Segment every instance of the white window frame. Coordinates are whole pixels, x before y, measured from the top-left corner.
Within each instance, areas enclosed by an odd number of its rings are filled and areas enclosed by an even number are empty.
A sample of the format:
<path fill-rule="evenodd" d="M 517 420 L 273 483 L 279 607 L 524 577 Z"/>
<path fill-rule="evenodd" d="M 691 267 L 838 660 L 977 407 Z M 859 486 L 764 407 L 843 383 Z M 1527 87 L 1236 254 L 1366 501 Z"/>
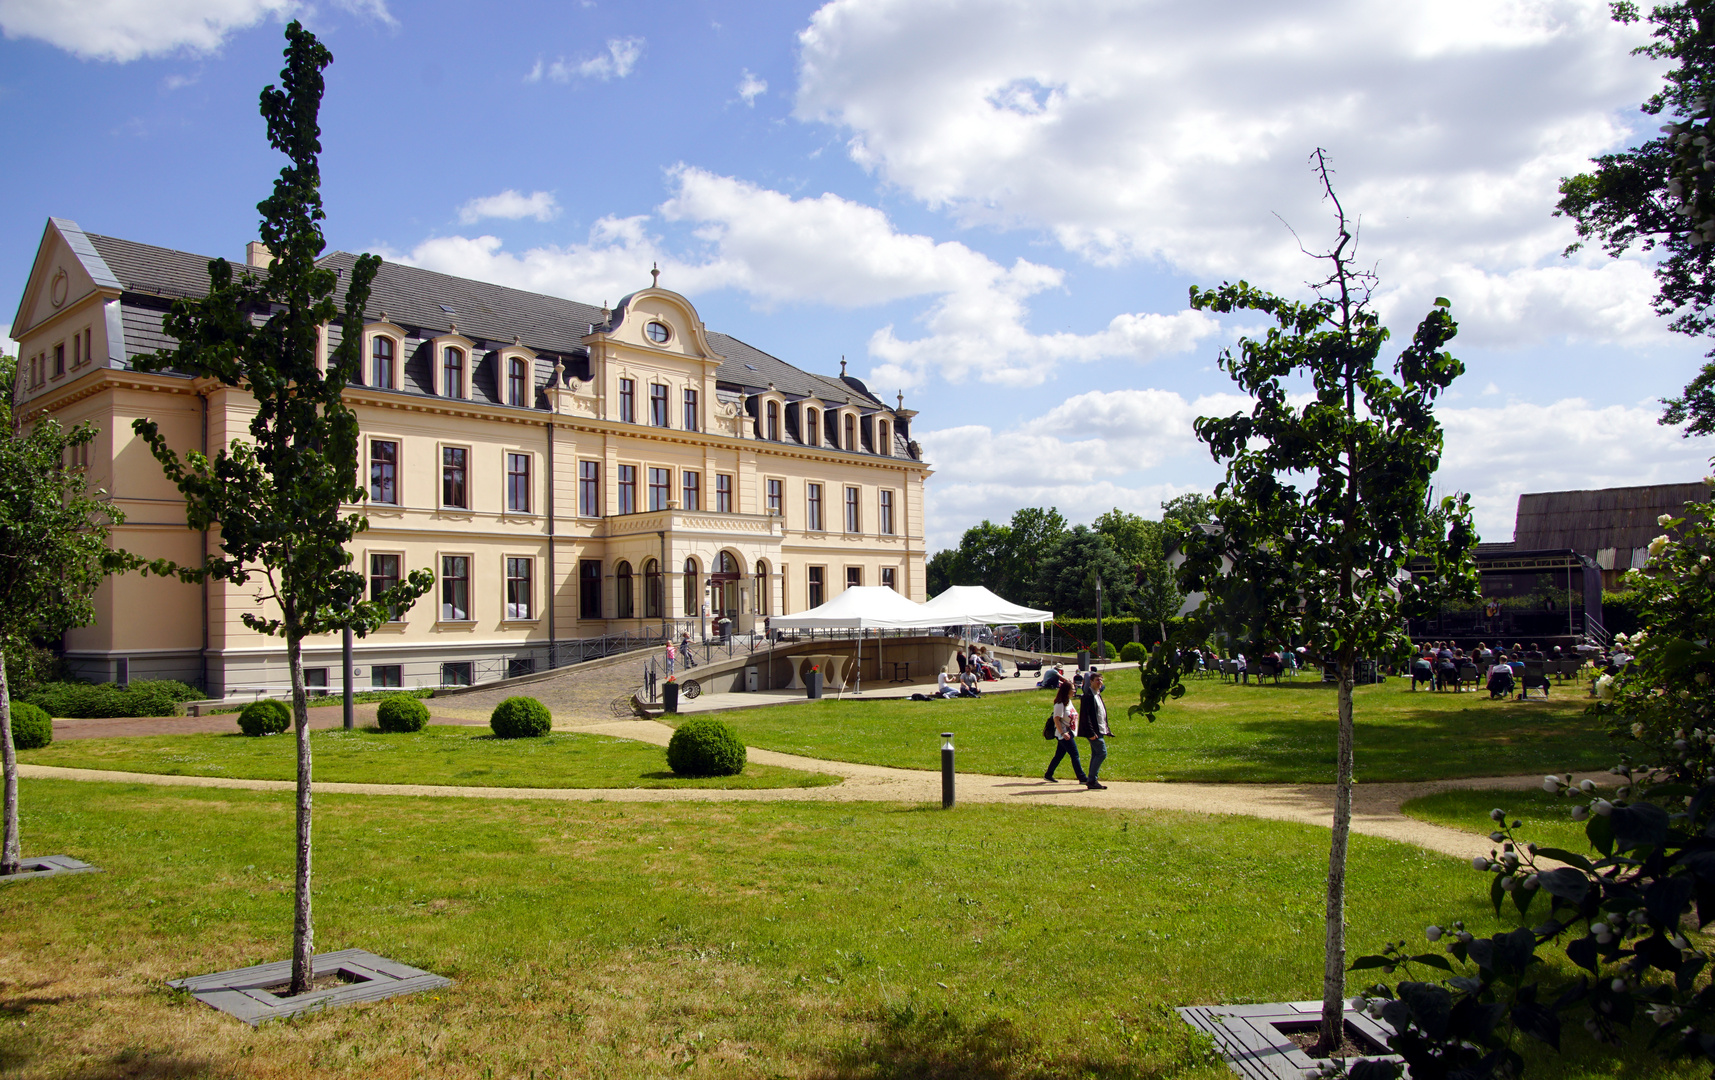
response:
<path fill-rule="evenodd" d="M 502 553 L 501 560 L 502 593 L 501 598 L 503 623 L 538 623 L 541 617 L 540 608 L 535 599 L 535 588 L 538 580 L 537 567 L 537 558 L 534 554 L 512 553 Z M 529 615 L 514 615 L 511 598 L 512 580 L 510 573 L 512 560 L 524 560 L 529 564 L 528 593 L 527 600 Z"/>
<path fill-rule="evenodd" d="M 436 621 L 438 625 L 465 627 L 475 624 L 476 597 L 475 578 L 476 556 L 470 550 L 437 551 L 435 568 L 437 573 L 435 602 Z M 462 618 L 447 615 L 443 589 L 450 579 L 445 573 L 445 560 L 451 558 L 461 558 L 465 560 L 465 610 Z"/>

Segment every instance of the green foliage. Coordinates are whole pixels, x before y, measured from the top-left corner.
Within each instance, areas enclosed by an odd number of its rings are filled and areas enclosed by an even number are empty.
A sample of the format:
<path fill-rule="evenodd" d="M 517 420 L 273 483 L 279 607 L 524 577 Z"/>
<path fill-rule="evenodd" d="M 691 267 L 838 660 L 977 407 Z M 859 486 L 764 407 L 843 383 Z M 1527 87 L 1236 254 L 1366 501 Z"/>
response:
<path fill-rule="evenodd" d="M 244 734 L 253 737 L 283 733 L 291 726 L 292 718 L 291 710 L 283 703 L 270 699 L 263 699 L 249 704 L 238 714 L 237 723 Z"/>
<path fill-rule="evenodd" d="M 745 746 L 725 723 L 712 717 L 697 717 L 686 721 L 675 731 L 669 742 L 666 753 L 669 766 L 674 773 L 683 776 L 725 776 L 741 774 L 745 766 L 747 754 Z"/>
<path fill-rule="evenodd" d="M 1641 608 L 1641 598 L 1635 591 L 1617 592 L 1604 591 L 1602 595 L 1602 624 L 1612 634 L 1634 634 L 1643 628 Z"/>
<path fill-rule="evenodd" d="M 10 703 L 11 715 L 11 740 L 16 750 L 32 750 L 48 746 L 53 740 L 52 720 L 45 711 L 27 702 L 14 700 Z"/>
<path fill-rule="evenodd" d="M 957 551 L 952 549 L 942 549 L 926 560 L 926 589 L 928 597 L 933 597 L 945 591 L 950 587 L 961 582 L 963 574 Z"/>
<path fill-rule="evenodd" d="M 504 700 L 497 705 L 491 714 L 490 727 L 498 738 L 523 738 L 545 736 L 551 731 L 552 717 L 550 710 L 537 699 L 524 696 L 514 696 Z"/>
<path fill-rule="evenodd" d="M 63 659 L 50 648 L 41 643 L 28 640 L 17 640 L 4 643 L 5 680 L 8 691 L 15 696 L 20 696 L 45 683 L 72 680 L 70 669 Z"/>
<path fill-rule="evenodd" d="M 1668 119 L 1658 135 L 1624 151 L 1597 157 L 1594 171 L 1562 179 L 1555 215 L 1571 217 L 1580 239 L 1566 250 L 1568 255 L 1593 238 L 1616 259 L 1635 246 L 1654 266 L 1658 290 L 1653 304 L 1657 314 L 1672 317 L 1670 329 L 1687 335 L 1708 336 L 1715 329 L 1715 183 L 1711 169 L 1715 116 L 1709 95 L 1715 91 L 1715 37 L 1707 31 L 1708 0 L 1682 0 L 1652 6 L 1647 17 L 1654 41 L 1634 51 L 1652 61 L 1668 61 L 1663 84 L 1640 108 L 1643 113 Z M 1707 363 L 1678 397 L 1667 400 L 1662 423 L 1688 423 L 1687 434 L 1715 434 L 1715 362 Z M 1635 3 L 1615 3 L 1612 16 L 1621 23 L 1637 22 L 1641 15 Z"/>
<path fill-rule="evenodd" d="M 1056 616 L 1093 617 L 1097 614 L 1097 581 L 1100 580 L 1104 611 L 1112 616 L 1131 610 L 1136 596 L 1135 574 L 1117 553 L 1106 535 L 1083 526 L 1077 526 L 1062 536 L 1040 565 L 1037 595 L 1041 605 L 1054 611 Z"/>
<path fill-rule="evenodd" d="M 429 711 L 419 698 L 408 694 L 401 693 L 390 695 L 381 701 L 377 708 L 377 723 L 381 731 L 391 733 L 409 733 L 421 731 L 429 721 Z"/>
<path fill-rule="evenodd" d="M 1054 622 L 1054 643 L 1061 652 L 1075 651 L 1080 647 L 1094 648 L 1097 638 L 1097 620 L 1093 618 L 1057 618 Z M 1124 645 L 1131 643 L 1134 620 L 1128 617 L 1111 616 L 1102 620 L 1102 630 L 1109 647 L 1110 655 L 1117 655 Z M 1152 641 L 1160 634 L 1154 626 L 1144 626 L 1145 639 Z"/>
<path fill-rule="evenodd" d="M 1015 512 L 1010 524 L 997 525 L 986 520 L 966 530 L 957 549 L 944 549 L 927 560 L 928 594 L 933 597 L 953 585 L 983 585 L 997 594 L 1019 603 L 1034 604 L 1039 600 L 1037 567 L 1066 531 L 1065 518 L 1055 508 L 1024 507 Z"/>
<path fill-rule="evenodd" d="M 1141 643 L 1133 642 L 1127 642 L 1120 648 L 1119 659 L 1124 662 L 1141 662 L 1147 657 L 1147 651 Z"/>
<path fill-rule="evenodd" d="M 46 683 L 21 696 L 25 700 L 41 708 L 53 716 L 64 718 L 97 718 L 178 716 L 181 702 L 197 700 L 203 695 L 185 683 L 168 680 L 136 680 L 124 689 L 113 683 L 95 684 L 74 681 Z"/>

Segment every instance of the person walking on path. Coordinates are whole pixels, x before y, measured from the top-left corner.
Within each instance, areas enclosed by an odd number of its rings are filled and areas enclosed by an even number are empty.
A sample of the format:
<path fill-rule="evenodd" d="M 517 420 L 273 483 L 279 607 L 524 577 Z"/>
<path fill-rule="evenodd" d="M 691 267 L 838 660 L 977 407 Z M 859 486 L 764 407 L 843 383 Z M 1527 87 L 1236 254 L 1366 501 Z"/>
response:
<path fill-rule="evenodd" d="M 681 635 L 679 649 L 680 654 L 683 658 L 686 668 L 694 667 L 696 663 L 689 630 L 684 630 Z"/>
<path fill-rule="evenodd" d="M 674 674 L 675 662 L 677 654 L 675 645 L 670 638 L 665 647 L 665 661 L 666 673 L 670 679 Z"/>
<path fill-rule="evenodd" d="M 1086 681 L 1082 701 L 1077 714 L 1077 736 L 1090 739 L 1090 756 L 1085 783 L 1089 790 L 1106 790 L 1106 785 L 1099 783 L 1099 770 L 1107 755 L 1106 739 L 1110 734 L 1105 706 L 1101 693 L 1104 683 L 1103 677 L 1099 671 L 1092 671 Z"/>
<path fill-rule="evenodd" d="M 1053 707 L 1053 719 L 1056 735 L 1056 748 L 1054 756 L 1044 775 L 1046 781 L 1055 782 L 1054 772 L 1064 757 L 1070 757 L 1076 779 L 1081 783 L 1087 783 L 1077 744 L 1078 711 L 1072 705 L 1072 690 L 1070 682 L 1060 681 Z"/>

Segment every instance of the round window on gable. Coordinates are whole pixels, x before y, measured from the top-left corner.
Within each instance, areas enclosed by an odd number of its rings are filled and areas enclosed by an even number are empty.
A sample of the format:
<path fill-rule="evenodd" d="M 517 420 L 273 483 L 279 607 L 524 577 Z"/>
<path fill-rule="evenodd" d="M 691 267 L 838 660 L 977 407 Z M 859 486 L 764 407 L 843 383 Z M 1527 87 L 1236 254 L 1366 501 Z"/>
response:
<path fill-rule="evenodd" d="M 658 344 L 664 344 L 670 339 L 671 331 L 667 325 L 659 321 L 652 321 L 646 324 L 645 330 L 649 339 Z"/>

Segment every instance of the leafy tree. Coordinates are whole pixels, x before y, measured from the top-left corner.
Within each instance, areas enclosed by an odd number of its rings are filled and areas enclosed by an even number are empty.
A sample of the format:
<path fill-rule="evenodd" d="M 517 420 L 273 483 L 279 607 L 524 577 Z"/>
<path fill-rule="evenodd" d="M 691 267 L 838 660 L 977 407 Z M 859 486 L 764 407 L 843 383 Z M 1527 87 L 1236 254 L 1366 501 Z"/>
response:
<path fill-rule="evenodd" d="M 1165 545 L 1169 554 L 1179 549 L 1193 526 L 1210 524 L 1217 520 L 1214 500 L 1209 496 L 1198 493 L 1188 493 L 1173 498 L 1162 503 L 1162 524 L 1167 531 Z"/>
<path fill-rule="evenodd" d="M 309 990 L 313 949 L 311 902 L 311 761 L 301 647 L 305 637 L 349 626 L 364 635 L 410 605 L 433 585 L 429 570 L 414 571 L 396 587 L 365 600 L 365 583 L 346 546 L 368 523 L 362 515 L 341 513 L 341 506 L 364 498 L 357 481 L 358 424 L 341 395 L 357 369 L 364 311 L 379 258 L 362 256 L 353 269 L 342 314 L 333 298 L 338 276 L 315 263 L 323 250 L 318 114 L 330 52 L 295 20 L 287 27 L 281 87 L 267 86 L 260 95 L 270 143 L 289 157 L 269 198 L 260 203 L 260 236 L 275 257 L 267 274 L 235 273 L 223 258 L 209 263 L 210 291 L 204 299 L 176 301 L 164 325 L 180 346 L 138 365 L 148 370 L 172 369 L 246 390 L 258 406 L 246 440 L 236 439 L 211 459 L 193 450 L 182 462 L 151 420 L 133 424 L 185 498 L 188 524 L 195 529 L 217 528 L 222 547 L 197 568 L 157 561 L 150 570 L 192 581 L 218 580 L 241 586 L 259 577 L 276 614 L 243 613 L 245 626 L 286 640 L 297 747 L 296 880 L 291 993 Z M 338 318 L 345 332 L 323 371 L 317 364 L 319 331 Z"/>
<path fill-rule="evenodd" d="M 1431 478 L 1442 454 L 1442 431 L 1432 412 L 1433 401 L 1464 369 L 1443 347 L 1457 332 L 1445 300 L 1438 300 L 1394 364 L 1392 379 L 1376 363 L 1389 334 L 1368 304 L 1374 277 L 1355 268 L 1354 238 L 1330 180 L 1323 150 L 1311 159 L 1338 221 L 1335 244 L 1322 258 L 1331 268 L 1310 302 L 1290 301 L 1241 282 L 1212 290 L 1190 289 L 1190 305 L 1197 310 L 1262 312 L 1278 324 L 1263 340 L 1246 338 L 1221 354 L 1220 365 L 1256 403 L 1250 414 L 1198 419 L 1195 430 L 1217 460 L 1227 461 L 1226 477 L 1217 488 L 1225 553 L 1262 553 L 1273 563 L 1273 579 L 1294 582 L 1297 596 L 1289 617 L 1295 628 L 1335 656 L 1338 669 L 1337 783 L 1325 908 L 1326 949 L 1320 1045 L 1336 1046 L 1341 1035 L 1345 958 L 1344 894 L 1353 768 L 1353 688 L 1358 660 L 1403 657 L 1409 648 L 1403 611 L 1426 591 L 1474 596 L 1476 578 L 1468 554 L 1476 541 L 1463 500 L 1445 499 L 1440 521 L 1426 513 Z M 1138 709 L 1152 718 L 1164 696 L 1184 693 L 1168 650 L 1160 647 L 1151 656 Z M 1220 576 L 1219 550 L 1204 546 L 1197 553 L 1194 573 L 1213 586 Z M 1443 575 L 1415 578 L 1405 572 L 1412 557 L 1430 552 Z M 1301 378 L 1314 388 L 1314 398 L 1299 408 L 1288 402 L 1288 381 Z"/>
<path fill-rule="evenodd" d="M 996 525 L 986 520 L 966 530 L 962 537 L 958 551 L 960 574 L 952 584 L 967 585 L 984 585 L 1002 596 L 1009 589 L 1011 568 L 1011 530 L 1005 525 Z"/>
<path fill-rule="evenodd" d="M 1025 507 L 1015 511 L 1010 523 L 1009 564 L 1008 586 L 1011 592 L 1001 594 L 1017 602 L 1039 606 L 1042 598 L 1036 591 L 1040 566 L 1067 532 L 1067 522 L 1056 508 Z"/>
<path fill-rule="evenodd" d="M 1715 171 L 1711 171 L 1715 86 L 1715 5 L 1709 0 L 1681 0 L 1653 6 L 1647 17 L 1654 41 L 1633 50 L 1638 55 L 1671 63 L 1661 88 L 1640 106 L 1645 115 L 1669 117 L 1657 136 L 1625 151 L 1595 158 L 1595 171 L 1562 179 L 1556 215 L 1572 218 L 1580 240 L 1567 248 L 1568 255 L 1593 238 L 1614 258 L 1635 247 L 1641 253 L 1656 252 L 1655 269 L 1658 291 L 1653 304 L 1658 314 L 1672 317 L 1671 330 L 1698 337 L 1715 332 Z M 1715 434 L 1715 364 L 1713 360 L 1687 385 L 1680 396 L 1666 400 L 1662 424 L 1688 423 L 1687 434 Z M 1638 5 L 1625 0 L 1611 5 L 1613 19 L 1626 25 L 1640 21 Z"/>
<path fill-rule="evenodd" d="M 963 576 L 963 568 L 957 551 L 953 549 L 942 549 L 926 560 L 926 587 L 928 596 L 932 597 L 944 592 L 953 585 L 961 583 Z"/>
<path fill-rule="evenodd" d="M 96 429 L 87 424 L 68 431 L 50 416 L 37 418 L 26 433 L 14 429 L 10 407 L 15 358 L 7 357 L 0 375 L 4 427 L 0 429 L 0 760 L 4 760 L 3 839 L 0 843 L 0 876 L 18 872 L 21 860 L 16 759 L 11 730 L 11 704 L 4 660 L 36 639 L 89 623 L 94 617 L 93 594 L 107 574 L 136 566 L 136 560 L 107 546 L 111 527 L 123 521 L 123 513 L 106 501 L 105 492 L 88 490 L 84 470 L 68 464 L 77 449 L 94 440 Z"/>
<path fill-rule="evenodd" d="M 1109 613 L 1131 609 L 1136 594 L 1132 570 L 1116 552 L 1104 534 L 1081 525 L 1067 532 L 1043 561 L 1038 582 L 1038 591 L 1045 604 L 1061 617 L 1094 617 L 1097 613 L 1097 582 L 1100 578 L 1104 611 Z"/>
<path fill-rule="evenodd" d="M 1117 553 L 1132 568 L 1134 592 L 1132 614 L 1146 624 L 1159 627 L 1177 614 L 1183 599 L 1175 583 L 1173 571 L 1166 561 L 1165 543 L 1168 532 L 1162 523 L 1150 521 L 1138 515 L 1115 508 L 1096 519 L 1095 529 L 1108 538 Z"/>
<path fill-rule="evenodd" d="M 1155 523 L 1117 507 L 1095 518 L 1094 529 L 1108 538 L 1115 551 L 1123 560 L 1133 563 L 1142 562 L 1158 544 L 1154 531 Z"/>

